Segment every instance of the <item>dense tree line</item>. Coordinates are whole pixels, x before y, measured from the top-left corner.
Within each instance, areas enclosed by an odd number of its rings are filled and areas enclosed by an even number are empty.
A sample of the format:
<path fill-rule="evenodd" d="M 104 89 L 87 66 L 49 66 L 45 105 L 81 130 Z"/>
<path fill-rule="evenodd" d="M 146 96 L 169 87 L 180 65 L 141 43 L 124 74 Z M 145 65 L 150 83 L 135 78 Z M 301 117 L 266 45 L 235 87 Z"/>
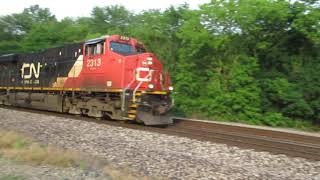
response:
<path fill-rule="evenodd" d="M 95 7 L 92 12 L 90 17 L 66 18 L 59 20 L 47 9 L 43 9 L 36 5 L 26 8 L 23 12 L 0 17 L 0 54 L 36 51 L 47 48 L 97 37 L 107 34 L 120 34 L 135 37 L 144 42 L 149 49 L 162 59 L 166 67 L 170 71 L 176 90 L 176 106 L 175 113 L 191 117 L 201 117 L 222 120 L 238 121 L 275 126 L 287 126 L 292 127 L 307 126 L 313 123 L 320 123 L 320 2 L 316 0 L 301 0 L 297 1 L 277 0 L 230 0 L 226 1 L 212 0 L 210 4 L 204 4 L 197 10 L 191 10 L 187 4 L 176 7 L 170 7 L 164 11 L 156 10 L 149 10 L 136 14 L 121 6 Z"/>

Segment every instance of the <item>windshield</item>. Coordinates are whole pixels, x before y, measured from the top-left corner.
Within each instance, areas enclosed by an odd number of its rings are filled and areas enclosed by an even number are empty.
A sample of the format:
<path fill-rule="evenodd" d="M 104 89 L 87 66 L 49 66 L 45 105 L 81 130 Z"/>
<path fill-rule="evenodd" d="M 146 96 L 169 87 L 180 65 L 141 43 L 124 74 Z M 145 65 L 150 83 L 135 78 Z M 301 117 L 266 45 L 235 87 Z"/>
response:
<path fill-rule="evenodd" d="M 145 53 L 146 51 L 143 47 L 139 46 L 135 46 L 137 47 L 135 48 L 138 54 L 139 53 Z"/>
<path fill-rule="evenodd" d="M 123 55 L 128 55 L 135 54 L 135 53 L 133 49 L 132 45 L 123 43 L 115 42 L 110 42 L 110 49 L 115 52 Z"/>
<path fill-rule="evenodd" d="M 147 51 L 144 48 L 140 47 L 133 48 L 133 46 L 129 44 L 117 42 L 112 41 L 114 42 L 110 42 L 110 48 L 112 51 L 122 55 L 132 55 L 137 54 L 144 53 Z"/>

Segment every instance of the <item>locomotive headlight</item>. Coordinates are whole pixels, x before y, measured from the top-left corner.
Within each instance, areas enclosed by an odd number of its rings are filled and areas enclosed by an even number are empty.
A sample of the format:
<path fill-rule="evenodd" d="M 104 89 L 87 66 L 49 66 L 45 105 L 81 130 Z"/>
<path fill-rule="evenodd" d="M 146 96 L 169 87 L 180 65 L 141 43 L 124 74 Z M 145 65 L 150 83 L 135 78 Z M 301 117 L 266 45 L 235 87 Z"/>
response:
<path fill-rule="evenodd" d="M 170 85 L 168 89 L 171 91 L 173 91 L 174 88 L 171 86 Z"/>
<path fill-rule="evenodd" d="M 153 64 L 153 60 L 152 62 L 153 58 L 151 57 L 147 57 L 146 59 L 148 62 L 147 61 L 148 65 L 152 65 Z"/>
<path fill-rule="evenodd" d="M 149 84 L 148 86 L 151 90 L 152 88 L 153 90 L 154 86 L 153 84 Z"/>

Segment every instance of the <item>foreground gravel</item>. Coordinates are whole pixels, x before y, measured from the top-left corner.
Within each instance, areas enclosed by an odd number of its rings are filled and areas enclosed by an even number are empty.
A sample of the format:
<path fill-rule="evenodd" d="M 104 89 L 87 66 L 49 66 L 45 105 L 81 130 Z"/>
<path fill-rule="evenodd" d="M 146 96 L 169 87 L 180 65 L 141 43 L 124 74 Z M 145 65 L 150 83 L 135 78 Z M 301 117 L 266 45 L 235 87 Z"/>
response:
<path fill-rule="evenodd" d="M 148 176 L 173 179 L 316 179 L 320 179 L 320 161 L 315 162 L 306 160 L 301 158 L 294 158 L 283 155 L 273 155 L 267 152 L 257 152 L 253 150 L 246 150 L 228 146 L 223 144 L 217 144 L 209 142 L 203 142 L 186 138 L 172 136 L 117 127 L 58 117 L 19 111 L 4 109 L 0 108 L 0 128 L 15 130 L 26 133 L 43 142 L 66 148 L 78 150 L 107 160 L 115 165 L 120 167 L 127 166 L 140 172 Z"/>
<path fill-rule="evenodd" d="M 52 166 L 34 166 L 17 162 L 15 162 L 3 159 L 0 159 L 0 179 L 5 180 L 5 179 L 10 180 L 10 179 L 15 180 L 53 180 L 59 180 L 57 179 L 66 180 L 112 180 L 112 178 L 105 173 L 90 169 L 84 169 L 72 167 L 65 168 L 61 168 Z"/>

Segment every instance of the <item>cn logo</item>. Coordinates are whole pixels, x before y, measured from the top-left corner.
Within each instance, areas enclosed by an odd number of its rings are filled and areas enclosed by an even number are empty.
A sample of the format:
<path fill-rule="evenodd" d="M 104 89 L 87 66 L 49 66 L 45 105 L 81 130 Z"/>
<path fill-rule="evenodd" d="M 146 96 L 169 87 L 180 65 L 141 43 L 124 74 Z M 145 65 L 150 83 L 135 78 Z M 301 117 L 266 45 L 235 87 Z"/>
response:
<path fill-rule="evenodd" d="M 39 61 L 36 66 L 34 63 L 23 63 L 21 70 L 21 75 L 22 79 L 31 79 L 32 77 L 33 74 L 35 78 L 38 79 L 40 75 L 40 71 L 41 67 L 43 67 L 40 63 Z M 27 71 L 28 73 L 25 72 Z"/>

